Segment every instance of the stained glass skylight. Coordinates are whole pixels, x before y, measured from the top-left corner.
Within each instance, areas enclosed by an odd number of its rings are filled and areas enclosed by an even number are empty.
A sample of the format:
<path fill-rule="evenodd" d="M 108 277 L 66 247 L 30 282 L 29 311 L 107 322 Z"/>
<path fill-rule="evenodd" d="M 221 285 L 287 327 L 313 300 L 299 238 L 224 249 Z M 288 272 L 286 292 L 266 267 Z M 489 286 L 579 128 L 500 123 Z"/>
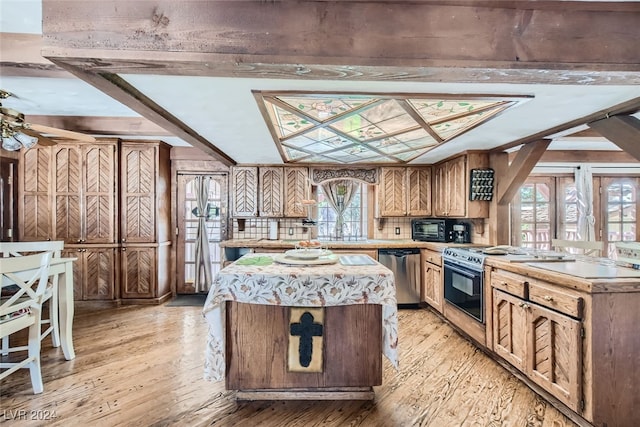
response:
<path fill-rule="evenodd" d="M 256 98 L 261 105 L 261 111 L 286 163 L 391 163 L 404 164 L 434 148 L 484 123 L 491 118 L 522 101 L 526 96 L 517 96 L 473 95 L 413 95 L 400 96 L 365 94 L 322 94 L 255 92 Z"/>

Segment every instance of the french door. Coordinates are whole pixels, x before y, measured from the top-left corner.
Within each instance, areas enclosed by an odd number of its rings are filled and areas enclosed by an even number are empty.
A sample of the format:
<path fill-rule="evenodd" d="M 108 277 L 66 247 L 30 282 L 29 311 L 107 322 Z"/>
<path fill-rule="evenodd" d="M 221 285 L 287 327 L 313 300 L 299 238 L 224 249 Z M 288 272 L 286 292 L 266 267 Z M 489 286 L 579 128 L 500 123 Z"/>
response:
<path fill-rule="evenodd" d="M 196 272 L 195 255 L 196 239 L 198 226 L 197 195 L 196 176 L 202 176 L 210 178 L 206 221 L 207 233 L 209 243 L 211 272 L 213 278 L 221 268 L 221 253 L 220 242 L 226 239 L 227 235 L 228 202 L 227 185 L 228 176 L 225 172 L 204 175 L 190 174 L 178 174 L 177 181 L 177 221 L 178 229 L 176 258 L 177 262 L 176 271 L 177 276 L 176 285 L 176 293 L 196 293 L 194 284 Z"/>

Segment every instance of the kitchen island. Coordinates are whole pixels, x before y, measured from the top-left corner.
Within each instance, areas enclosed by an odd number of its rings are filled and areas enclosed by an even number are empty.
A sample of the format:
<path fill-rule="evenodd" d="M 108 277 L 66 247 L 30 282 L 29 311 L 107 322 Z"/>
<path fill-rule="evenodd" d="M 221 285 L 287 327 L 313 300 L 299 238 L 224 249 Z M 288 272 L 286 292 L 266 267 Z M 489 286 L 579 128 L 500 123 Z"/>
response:
<path fill-rule="evenodd" d="M 491 256 L 485 260 L 485 281 L 487 325 L 485 349 L 493 353 L 508 368 L 515 368 L 521 379 L 579 425 L 630 427 L 640 425 L 640 414 L 637 409 L 640 405 L 640 343 L 637 330 L 640 319 L 640 270 L 615 266 L 612 261 L 582 257 L 568 262 L 509 262 L 508 258 Z"/>
<path fill-rule="evenodd" d="M 361 265 L 343 265 L 337 256 L 335 262 L 319 265 L 289 265 L 276 262 L 281 254 L 248 254 L 218 272 L 205 304 L 204 314 L 209 326 L 206 355 L 205 378 L 214 381 L 225 380 L 227 390 L 238 390 L 237 399 L 373 399 L 373 387 L 382 383 L 382 353 L 397 368 L 397 310 L 393 272 L 367 257 Z"/>

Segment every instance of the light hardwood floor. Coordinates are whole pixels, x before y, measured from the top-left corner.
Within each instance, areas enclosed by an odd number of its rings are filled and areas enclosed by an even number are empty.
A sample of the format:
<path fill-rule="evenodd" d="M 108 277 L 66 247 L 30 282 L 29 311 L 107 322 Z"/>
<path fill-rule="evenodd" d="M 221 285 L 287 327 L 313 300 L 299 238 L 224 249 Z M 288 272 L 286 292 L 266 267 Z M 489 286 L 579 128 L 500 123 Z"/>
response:
<path fill-rule="evenodd" d="M 224 383 L 211 383 L 202 379 L 206 329 L 200 307 L 172 307 L 162 306 L 134 306 L 106 309 L 77 308 L 74 327 L 74 340 L 77 356 L 74 361 L 65 361 L 61 349 L 52 348 L 49 338 L 43 345 L 42 367 L 45 392 L 33 396 L 27 370 L 11 375 L 0 384 L 0 424 L 23 425 L 96 426 L 370 426 L 534 426 L 557 427 L 575 425 L 459 334 L 429 310 L 399 310 L 400 359 L 401 369 L 397 372 L 385 358 L 383 384 L 375 388 L 376 398 L 374 402 L 291 401 L 236 403 L 233 392 L 224 391 Z M 57 418 L 35 421 L 30 418 L 46 418 L 53 415 Z"/>

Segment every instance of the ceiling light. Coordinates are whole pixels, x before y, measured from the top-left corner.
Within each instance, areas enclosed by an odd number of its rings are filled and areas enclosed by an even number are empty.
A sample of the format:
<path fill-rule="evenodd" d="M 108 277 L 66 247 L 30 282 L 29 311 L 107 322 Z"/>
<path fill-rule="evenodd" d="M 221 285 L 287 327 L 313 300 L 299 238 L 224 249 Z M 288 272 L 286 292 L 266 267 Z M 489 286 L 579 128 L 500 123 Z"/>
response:
<path fill-rule="evenodd" d="M 38 141 L 38 139 L 37 138 L 18 131 L 12 136 L 21 143 L 24 147 L 28 149 L 34 146 L 35 146 Z"/>
<path fill-rule="evenodd" d="M 2 148 L 8 151 L 16 151 L 22 148 L 22 144 L 12 136 L 3 136 L 2 139 Z"/>

